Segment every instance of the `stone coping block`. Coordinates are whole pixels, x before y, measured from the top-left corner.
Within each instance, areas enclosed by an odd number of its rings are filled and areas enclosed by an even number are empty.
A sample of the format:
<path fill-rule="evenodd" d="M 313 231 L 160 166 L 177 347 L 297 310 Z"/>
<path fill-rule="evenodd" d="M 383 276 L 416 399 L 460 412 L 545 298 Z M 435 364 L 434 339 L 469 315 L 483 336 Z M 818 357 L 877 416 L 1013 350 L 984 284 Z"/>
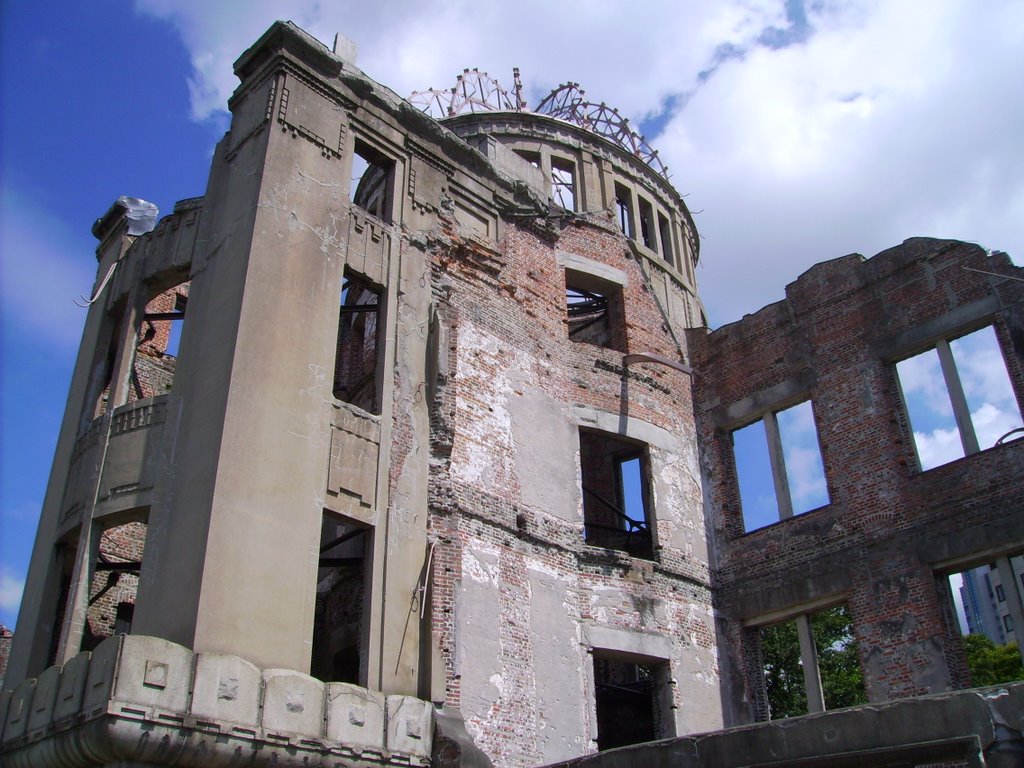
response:
<path fill-rule="evenodd" d="M 29 711 L 27 727 L 30 735 L 37 733 L 46 728 L 52 721 L 61 675 L 61 667 L 54 666 L 43 671 L 37 679 Z"/>
<path fill-rule="evenodd" d="M 324 684 L 315 678 L 295 671 L 283 669 L 270 669 L 263 672 L 264 692 L 262 725 L 268 736 L 282 736 L 294 734 L 320 739 L 324 734 Z"/>
<path fill-rule="evenodd" d="M 349 683 L 328 683 L 327 688 L 327 740 L 382 750 L 384 746 L 385 722 L 385 694 L 377 691 L 372 691 Z"/>
<path fill-rule="evenodd" d="M 387 727 L 387 746 L 389 750 L 429 756 L 431 751 L 433 712 L 432 705 L 428 702 L 410 696 L 390 695 L 386 697 Z"/>
<path fill-rule="evenodd" d="M 91 656 L 91 652 L 83 652 L 66 662 L 61 670 L 60 679 L 52 720 L 56 723 L 75 716 L 81 711 L 86 684 L 89 671 Z"/>
<path fill-rule="evenodd" d="M 250 729 L 253 733 L 259 724 L 262 672 L 258 667 L 234 655 L 217 653 L 200 653 L 195 655 L 195 666 L 190 714 L 195 718 L 198 726 L 221 730 L 232 728 Z"/>
<path fill-rule="evenodd" d="M 291 669 L 262 669 L 237 656 L 213 652 L 198 653 L 161 638 L 129 635 L 110 638 L 69 660 L 63 667 L 53 666 L 0 696 L 0 761 L 1 765 L 64 768 L 101 764 L 108 758 L 157 765 L 235 764 L 288 766 L 351 765 L 429 766 L 434 724 L 433 705 L 410 696 L 389 695 L 345 683 L 326 683 Z"/>

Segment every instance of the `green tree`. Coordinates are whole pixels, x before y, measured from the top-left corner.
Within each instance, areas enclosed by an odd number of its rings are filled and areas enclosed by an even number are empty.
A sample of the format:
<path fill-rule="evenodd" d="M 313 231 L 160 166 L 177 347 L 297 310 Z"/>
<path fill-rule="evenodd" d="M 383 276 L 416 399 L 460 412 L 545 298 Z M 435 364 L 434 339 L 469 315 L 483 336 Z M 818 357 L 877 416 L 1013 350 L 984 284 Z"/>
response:
<path fill-rule="evenodd" d="M 849 614 L 844 604 L 818 613 L 811 617 L 811 628 L 817 652 L 819 669 L 826 708 L 832 709 L 866 703 L 866 696 Z M 772 719 L 807 714 L 807 700 L 795 620 L 761 628 L 761 646 L 764 675 Z"/>
<path fill-rule="evenodd" d="M 793 620 L 782 623 L 763 627 L 760 632 L 761 648 L 764 678 L 768 697 L 771 720 L 795 716 L 807 713 L 807 701 L 796 625 Z"/>
<path fill-rule="evenodd" d="M 811 620 L 812 632 L 816 647 L 826 709 L 837 709 L 866 703 L 867 699 L 855 641 L 852 632 L 852 620 L 845 605 L 839 605 L 814 615 Z"/>
<path fill-rule="evenodd" d="M 970 634 L 962 638 L 973 686 L 984 686 L 1000 684 L 1024 679 L 1024 668 L 1016 642 L 997 646 L 986 635 Z"/>

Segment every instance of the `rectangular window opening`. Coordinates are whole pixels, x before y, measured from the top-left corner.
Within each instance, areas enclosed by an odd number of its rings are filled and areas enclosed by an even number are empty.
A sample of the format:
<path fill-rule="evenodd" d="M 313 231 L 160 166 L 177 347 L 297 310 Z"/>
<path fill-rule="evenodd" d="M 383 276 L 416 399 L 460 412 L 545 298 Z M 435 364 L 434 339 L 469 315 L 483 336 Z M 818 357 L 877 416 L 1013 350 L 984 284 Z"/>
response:
<path fill-rule="evenodd" d="M 55 665 L 64 621 L 68 608 L 68 602 L 70 597 L 77 541 L 66 541 L 56 546 L 56 555 L 60 572 L 58 586 L 56 609 L 53 615 L 53 620 L 50 645 L 47 658 L 47 666 Z"/>
<path fill-rule="evenodd" d="M 575 167 L 573 161 L 552 157 L 551 162 L 551 181 L 552 197 L 556 204 L 570 211 L 576 211 L 575 176 Z"/>
<path fill-rule="evenodd" d="M 830 503 L 823 460 L 818 439 L 812 404 L 809 400 L 778 412 L 770 412 L 757 421 L 732 432 L 733 451 L 745 531 L 750 532 L 787 518 L 825 506 Z"/>
<path fill-rule="evenodd" d="M 629 190 L 621 184 L 616 183 L 614 187 L 615 199 L 615 206 L 618 224 L 623 234 L 628 238 L 635 239 L 635 230 L 632 205 L 632 196 Z"/>
<path fill-rule="evenodd" d="M 669 220 L 659 212 L 658 217 L 659 235 L 661 246 L 661 253 L 664 260 L 668 263 L 675 265 L 672 233 L 672 229 Z"/>
<path fill-rule="evenodd" d="M 540 153 L 524 150 L 515 149 L 514 153 L 530 164 L 537 168 L 541 168 L 541 158 Z"/>
<path fill-rule="evenodd" d="M 664 660 L 631 657 L 606 651 L 593 650 L 593 662 L 598 751 L 602 751 L 618 747 L 672 737 L 675 733 L 671 713 L 671 700 L 669 663 Z"/>
<path fill-rule="evenodd" d="M 333 390 L 335 398 L 347 402 L 368 412 L 376 414 L 380 412 L 379 376 L 382 291 L 360 275 L 346 270 L 340 297 L 339 316 Z"/>
<path fill-rule="evenodd" d="M 951 614 L 955 614 L 957 634 L 964 636 L 964 647 L 973 685 L 996 684 L 1024 678 L 1024 667 L 1018 669 L 1011 664 L 999 674 L 991 668 L 995 654 L 1002 653 L 1001 648 L 1018 640 L 1012 626 L 1012 612 L 1017 608 L 1024 610 L 1021 598 L 1024 593 L 1024 554 L 1015 554 L 947 575 L 949 597 L 951 601 Z M 1005 583 L 998 562 L 1002 561 L 1010 580 L 1009 584 Z M 1013 654 L 1007 653 L 1007 659 L 1012 658 Z M 1018 601 L 1016 607 L 1010 601 Z"/>
<path fill-rule="evenodd" d="M 343 682 L 365 686 L 367 680 L 368 596 L 373 533 L 372 529 L 352 519 L 325 513 L 322 524 L 317 577 L 310 675 L 325 682 Z"/>
<path fill-rule="evenodd" d="M 934 468 L 982 450 L 1024 437 L 1021 416 L 994 328 L 990 325 L 968 334 L 949 340 L 941 340 L 932 348 L 896 363 L 897 377 L 910 423 L 919 464 L 922 471 Z"/>
<path fill-rule="evenodd" d="M 652 204 L 643 197 L 639 197 L 638 202 L 640 218 L 641 241 L 646 248 L 653 251 L 657 251 L 657 243 L 655 237 L 655 219 Z"/>
<path fill-rule="evenodd" d="M 850 615 L 846 605 L 838 605 L 808 616 L 762 627 L 759 632 L 764 681 L 772 720 L 803 715 L 811 711 L 829 710 L 867 703 L 866 692 Z M 805 658 L 801 650 L 799 624 L 806 619 L 814 651 L 814 657 Z M 821 690 L 820 695 L 812 690 L 817 705 L 809 708 L 807 683 L 816 677 L 806 673 L 812 667 L 816 670 Z"/>
<path fill-rule="evenodd" d="M 641 444 L 626 441 L 602 432 L 580 430 L 581 486 L 582 484 L 585 542 L 590 545 L 625 551 L 636 558 L 653 559 L 653 540 L 651 527 L 648 456 L 647 448 Z"/>
<path fill-rule="evenodd" d="M 566 283 L 565 296 L 569 340 L 624 351 L 625 343 L 621 304 L 622 298 L 621 286 L 582 273 L 566 270 Z"/>
<path fill-rule="evenodd" d="M 173 386 L 181 337 L 185 320 L 189 291 L 189 283 L 185 282 L 161 292 L 147 303 L 138 334 L 138 341 L 132 366 L 128 400 L 132 401 L 167 394 Z"/>
<path fill-rule="evenodd" d="M 114 370 L 119 350 L 123 324 L 123 310 L 119 308 L 108 313 L 104 323 L 104 333 L 106 337 L 103 342 L 97 344 L 97 353 L 102 348 L 103 352 L 98 354 L 94 364 L 87 397 L 88 407 L 83 414 L 82 422 L 79 426 L 80 433 L 85 431 L 93 420 L 103 415 L 110 408 Z"/>
<path fill-rule="evenodd" d="M 386 222 L 391 222 L 391 200 L 393 193 L 394 161 L 357 139 L 355 143 L 352 165 L 352 176 L 350 186 L 350 198 L 352 203 L 371 215 Z"/>

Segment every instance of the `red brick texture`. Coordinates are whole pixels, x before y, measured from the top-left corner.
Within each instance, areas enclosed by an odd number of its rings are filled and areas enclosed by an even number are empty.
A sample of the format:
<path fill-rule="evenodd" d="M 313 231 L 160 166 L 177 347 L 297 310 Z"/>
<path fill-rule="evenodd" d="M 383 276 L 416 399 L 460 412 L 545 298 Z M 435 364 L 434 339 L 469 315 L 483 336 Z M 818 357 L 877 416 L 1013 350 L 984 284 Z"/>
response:
<path fill-rule="evenodd" d="M 501 692 L 488 713 L 465 713 L 471 733 L 492 758 L 504 765 L 534 765 L 541 762 L 537 736 L 541 727 L 535 670 L 538 658 L 552 650 L 535 646 L 531 633 L 531 568 L 567 586 L 566 616 L 577 628 L 588 622 L 666 635 L 683 649 L 692 642 L 712 656 L 715 641 L 706 563 L 687 552 L 663 545 L 656 549 L 653 562 L 629 557 L 625 552 L 584 545 L 583 518 L 567 522 L 523 501 L 523 486 L 532 479 L 517 475 L 514 455 L 493 412 L 505 408 L 501 382 L 522 369 L 544 372 L 530 382 L 563 406 L 584 405 L 615 414 L 624 413 L 681 436 L 695 433 L 688 376 L 667 368 L 650 366 L 623 374 L 623 352 L 647 351 L 680 360 L 680 353 L 627 242 L 608 217 L 591 220 L 567 219 L 551 234 L 507 223 L 500 253 L 452 236 L 448 247 L 433 249 L 432 279 L 436 301 L 448 332 L 447 370 L 441 371 L 431 424 L 430 533 L 439 540 L 432 567 L 432 633 L 445 664 L 447 705 L 462 706 L 464 691 L 455 660 L 456 654 L 473 654 L 473 647 L 457 648 L 458 589 L 469 549 L 496 553 Z M 621 303 L 624 318 L 611 333 L 621 336 L 621 351 L 568 340 L 564 270 L 557 262 L 556 251 L 567 251 L 626 271 L 628 281 Z M 487 456 L 489 473 L 474 482 L 457 464 L 470 455 Z M 613 611 L 596 607 L 595 595 L 616 591 L 618 602 Z M 586 703 L 592 694 L 581 686 L 565 695 Z M 489 353 L 473 344 L 485 335 L 499 346 Z M 568 671 L 568 679 L 586 680 L 582 669 Z M 673 691 L 673 706 L 683 706 L 682 693 Z M 700 496 L 690 499 L 700 519 Z M 708 679 L 717 679 L 717 669 L 709 663 Z M 585 728 L 571 738 L 590 739 Z M 496 659 L 480 660 L 490 668 Z M 396 427 L 396 460 L 400 435 Z"/>
<path fill-rule="evenodd" d="M 980 247 L 958 242 L 915 238 L 866 260 L 856 254 L 816 265 L 787 287 L 787 299 L 713 332 L 689 331 L 695 378 L 694 394 L 717 565 L 715 576 L 717 604 L 727 627 L 739 721 L 760 718 L 759 663 L 743 627 L 768 617 L 774 620 L 809 604 L 848 602 L 852 616 L 869 699 L 873 703 L 969 685 L 944 579 L 947 574 L 1024 546 L 1024 440 L 994 448 L 925 472 L 918 471 L 911 429 L 899 395 L 894 363 L 945 338 L 994 324 L 1019 405 L 1024 402 L 1024 286 L 1021 273 L 1004 254 L 987 255 Z M 807 397 L 812 400 L 831 504 L 745 535 L 730 431 L 742 425 L 738 411 L 777 410 Z"/>

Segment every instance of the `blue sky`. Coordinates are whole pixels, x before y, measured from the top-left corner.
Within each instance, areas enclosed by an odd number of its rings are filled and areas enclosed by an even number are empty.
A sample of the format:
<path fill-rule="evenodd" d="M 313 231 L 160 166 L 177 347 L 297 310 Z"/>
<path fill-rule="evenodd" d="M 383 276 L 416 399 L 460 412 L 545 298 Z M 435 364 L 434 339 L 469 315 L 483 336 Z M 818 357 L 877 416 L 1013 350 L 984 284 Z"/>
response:
<path fill-rule="evenodd" d="M 167 213 L 176 199 L 203 193 L 211 150 L 224 125 L 191 121 L 188 83 L 189 59 L 179 37 L 169 25 L 137 16 L 129 5 L 102 0 L 53 4 L 4 2 L 0 26 L 2 66 L 2 176 L 0 180 L 0 297 L 0 590 L 0 623 L 11 626 L 17 613 L 17 597 L 27 564 L 85 314 L 72 300 L 91 291 L 96 266 L 91 225 L 120 194 L 143 195 Z"/>
<path fill-rule="evenodd" d="M 997 441 L 1011 430 L 1022 426 L 1021 416 L 993 328 L 988 326 L 951 341 L 950 345 L 957 374 L 964 392 L 979 448 L 983 450 L 993 447 Z M 922 469 L 930 469 L 963 457 L 964 450 L 936 350 L 932 348 L 898 363 L 897 370 L 913 430 L 915 445 Z"/>
<path fill-rule="evenodd" d="M 712 325 L 729 322 L 783 296 L 784 286 L 817 261 L 854 252 L 870 255 L 914 235 L 956 237 L 1020 255 L 1024 247 L 1024 144 L 1024 79 L 1010 75 L 1024 70 L 1024 4 L 1019 0 L 932 0 L 925 15 L 914 0 L 651 0 L 643 13 L 619 1 L 482 3 L 465 0 L 381 0 L 372 4 L 310 0 L 172 0 L 27 2 L 7 0 L 0 5 L 0 54 L 3 64 L 0 157 L 0 623 L 13 623 L 84 314 L 71 302 L 91 288 L 95 270 L 90 224 L 121 194 L 143 197 L 169 213 L 175 200 L 202 194 L 213 146 L 228 124 L 223 107 L 235 83 L 230 63 L 277 18 L 290 18 L 328 44 L 338 30 L 357 43 L 361 68 L 399 93 L 449 85 L 464 67 L 480 66 L 508 86 L 513 65 L 520 67 L 531 105 L 561 82 L 580 81 L 592 100 L 617 106 L 647 133 L 695 215 L 703 246 L 698 276 Z"/>

